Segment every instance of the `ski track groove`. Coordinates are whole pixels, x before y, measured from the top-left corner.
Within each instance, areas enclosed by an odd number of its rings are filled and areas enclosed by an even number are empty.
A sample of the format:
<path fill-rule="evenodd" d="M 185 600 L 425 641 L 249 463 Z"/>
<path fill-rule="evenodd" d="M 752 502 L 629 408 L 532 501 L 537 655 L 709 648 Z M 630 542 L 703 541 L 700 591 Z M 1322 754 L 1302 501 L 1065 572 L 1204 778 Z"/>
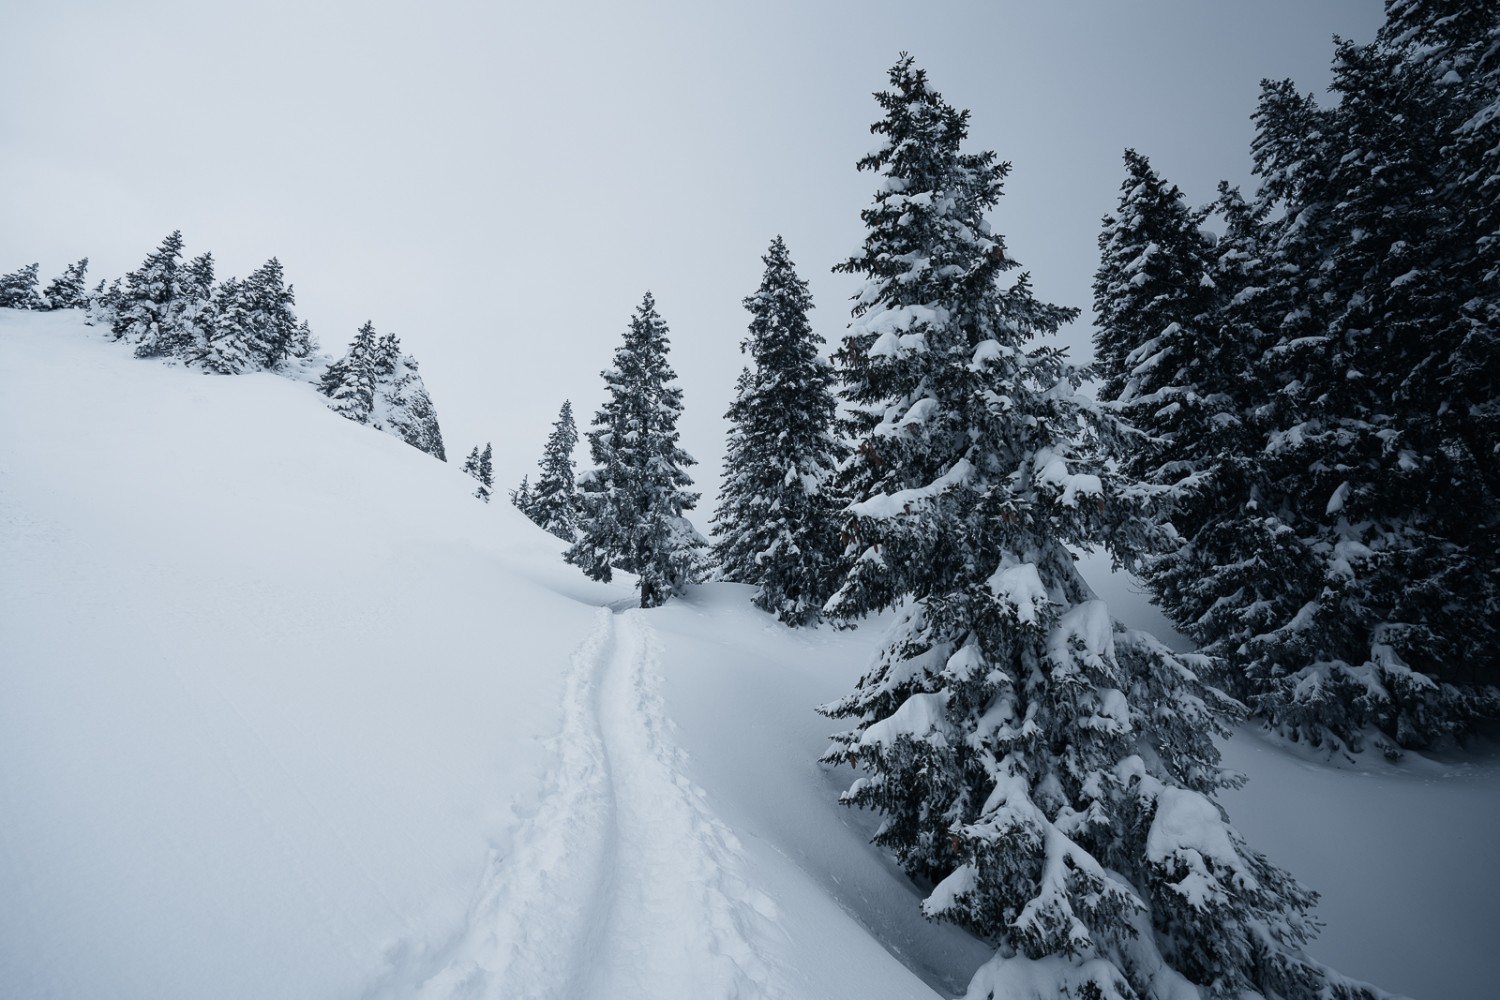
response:
<path fill-rule="evenodd" d="M 416 994 L 424 1000 L 576 1000 L 684 997 L 706 1000 L 786 997 L 785 976 L 768 954 L 783 937 L 773 902 L 749 883 L 740 843 L 714 814 L 703 792 L 682 774 L 683 755 L 674 742 L 657 687 L 655 634 L 641 611 L 600 609 L 592 629 L 572 655 L 564 692 L 562 725 L 539 807 L 516 831 L 508 857 L 492 857 L 456 945 Z"/>

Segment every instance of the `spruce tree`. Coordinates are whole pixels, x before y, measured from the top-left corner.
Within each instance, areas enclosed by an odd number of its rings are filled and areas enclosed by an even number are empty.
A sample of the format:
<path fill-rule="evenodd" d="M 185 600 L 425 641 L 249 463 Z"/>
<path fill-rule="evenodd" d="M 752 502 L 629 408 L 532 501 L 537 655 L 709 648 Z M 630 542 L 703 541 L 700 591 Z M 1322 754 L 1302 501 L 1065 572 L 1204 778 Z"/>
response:
<path fill-rule="evenodd" d="M 182 295 L 172 306 L 169 322 L 174 331 L 172 353 L 191 362 L 196 362 L 206 353 L 215 325 L 214 307 L 215 270 L 212 254 L 206 252 L 192 260 L 184 270 L 181 287 Z"/>
<path fill-rule="evenodd" d="M 45 304 L 38 290 L 38 281 L 39 263 L 34 263 L 25 266 L 14 272 L 0 276 L 0 308 L 10 308 L 32 310 L 43 309 Z"/>
<path fill-rule="evenodd" d="M 119 313 L 119 308 L 124 296 L 120 278 L 115 278 L 107 287 L 103 278 L 89 295 L 86 307 L 85 317 L 88 325 L 107 325 L 113 328 Z"/>
<path fill-rule="evenodd" d="M 862 253 L 839 267 L 867 278 L 837 357 L 856 448 L 845 467 L 852 567 L 827 607 L 842 617 L 896 605 L 896 619 L 856 691 L 823 711 L 852 722 L 824 759 L 866 768 L 843 801 L 877 810 L 885 817 L 877 837 L 910 873 L 935 883 L 923 906 L 929 916 L 960 922 L 995 945 L 996 955 L 970 984 L 969 997 L 1370 996 L 1300 954 L 1315 925 L 1305 914 L 1314 896 L 1243 843 L 1211 796 L 1225 782 L 1212 737 L 1229 702 L 1197 680 L 1198 663 L 1114 623 L 1078 574 L 1069 546 L 1111 545 L 1125 559 L 1148 540 L 1134 486 L 1110 467 L 1101 447 L 1120 431 L 1112 418 L 1073 394 L 1084 376 L 1054 348 L 1033 343 L 1077 314 L 1036 300 L 1025 274 L 1001 284 L 1016 265 L 986 220 L 1010 167 L 989 152 L 965 153 L 968 114 L 950 107 L 904 55 L 877 99 L 886 115 L 872 127 L 882 144 L 858 164 L 881 177 Z"/>
<path fill-rule="evenodd" d="M 508 498 L 512 505 L 535 522 L 532 511 L 533 505 L 533 491 L 529 483 L 529 475 L 523 475 L 522 481 L 508 493 Z"/>
<path fill-rule="evenodd" d="M 736 398 L 726 417 L 731 421 L 720 504 L 715 513 L 715 556 L 722 579 L 758 586 L 754 603 L 792 625 L 816 620 L 837 579 L 842 546 L 835 511 L 841 506 L 832 497 L 833 475 L 842 453 L 832 431 L 836 405 L 831 389 L 833 369 L 818 353 L 824 340 L 813 331 L 806 316 L 812 305 L 806 282 L 799 279 L 782 238 L 777 235 L 763 260 L 766 268 L 758 290 L 743 301 L 752 318 L 741 350 L 751 356 L 752 365 L 740 378 Z"/>
<path fill-rule="evenodd" d="M 295 297 L 292 287 L 284 284 L 283 268 L 278 259 L 273 257 L 249 275 L 243 286 L 244 306 L 248 321 L 255 337 L 254 349 L 259 366 L 274 370 L 289 358 L 296 356 L 295 351 L 302 342 L 294 309 Z"/>
<path fill-rule="evenodd" d="M 1496 213 L 1477 187 L 1472 135 L 1497 133 L 1483 111 L 1500 99 L 1489 40 L 1500 31 L 1497 11 L 1413 0 L 1390 5 L 1388 22 L 1368 46 L 1340 43 L 1334 60 L 1336 105 L 1323 108 L 1288 81 L 1263 84 L 1252 153 L 1261 184 L 1254 206 L 1220 194 L 1231 246 L 1220 253 L 1213 321 L 1222 342 L 1238 341 L 1250 359 L 1237 422 L 1196 431 L 1198 455 L 1218 455 L 1212 488 L 1173 516 L 1183 542 L 1146 572 L 1177 625 L 1227 665 L 1227 680 L 1267 723 L 1290 738 L 1336 749 L 1360 750 L 1374 738 L 1389 753 L 1464 736 L 1500 709 L 1500 500 L 1496 494 L 1493 324 L 1484 317 L 1498 300 L 1481 259 Z"/>
<path fill-rule="evenodd" d="M 176 304 L 183 294 L 183 278 L 181 262 L 183 240 L 180 231 L 173 231 L 143 262 L 141 267 L 126 276 L 126 288 L 114 309 L 113 330 L 115 337 L 134 344 L 137 357 L 149 357 L 170 354 L 177 345 L 178 331 L 173 325 Z"/>
<path fill-rule="evenodd" d="M 253 350 L 253 334 L 244 306 L 242 285 L 236 278 L 229 278 L 214 289 L 211 304 L 207 312 L 208 324 L 204 343 L 195 361 L 207 370 L 220 374 L 233 375 L 252 370 L 258 365 Z"/>
<path fill-rule="evenodd" d="M 1177 187 L 1168 185 L 1134 149 L 1125 150 L 1126 175 L 1116 216 L 1106 217 L 1099 241 L 1101 262 L 1094 281 L 1095 351 L 1101 381 L 1099 395 L 1143 435 L 1121 456 L 1127 476 L 1177 492 L 1191 489 L 1212 463 L 1217 452 L 1212 440 L 1217 424 L 1238 419 L 1228 388 L 1243 367 L 1236 358 L 1236 345 L 1217 343 L 1217 329 L 1210 321 L 1214 286 L 1211 274 L 1211 245 L 1200 230 L 1207 212 L 1189 208 Z"/>
<path fill-rule="evenodd" d="M 657 312 L 653 297 L 647 292 L 635 313 L 611 368 L 602 372 L 608 395 L 588 435 L 595 468 L 580 476 L 580 536 L 564 557 L 594 579 L 610 581 L 613 568 L 638 575 L 641 607 L 657 607 L 701 575 L 703 540 L 682 514 L 697 502 L 685 467 L 696 463 L 678 444 L 677 421 L 682 409 L 682 394 L 668 361 L 668 327 Z"/>
<path fill-rule="evenodd" d="M 495 489 L 495 465 L 493 465 L 493 451 L 486 440 L 484 444 L 484 450 L 474 455 L 474 477 L 478 482 L 478 489 L 473 490 L 475 495 L 487 504 L 491 492 Z"/>
<path fill-rule="evenodd" d="M 367 321 L 359 330 L 344 356 L 331 363 L 320 380 L 320 391 L 329 398 L 329 408 L 350 420 L 363 424 L 368 423 L 375 406 L 376 353 L 378 349 L 373 322 Z"/>
<path fill-rule="evenodd" d="M 300 360 L 310 359 L 318 353 L 318 342 L 307 321 L 303 320 L 297 325 L 290 343 L 288 353 L 289 357 Z"/>
<path fill-rule="evenodd" d="M 49 283 L 44 293 L 46 308 L 50 310 L 85 307 L 88 303 L 88 290 L 86 284 L 86 275 L 89 259 L 85 257 L 66 268 L 64 272 Z"/>
<path fill-rule="evenodd" d="M 528 515 L 539 525 L 558 538 L 571 542 L 576 541 L 579 503 L 575 481 L 573 453 L 579 440 L 570 402 L 565 400 L 545 445 L 537 484 L 531 492 Z"/>

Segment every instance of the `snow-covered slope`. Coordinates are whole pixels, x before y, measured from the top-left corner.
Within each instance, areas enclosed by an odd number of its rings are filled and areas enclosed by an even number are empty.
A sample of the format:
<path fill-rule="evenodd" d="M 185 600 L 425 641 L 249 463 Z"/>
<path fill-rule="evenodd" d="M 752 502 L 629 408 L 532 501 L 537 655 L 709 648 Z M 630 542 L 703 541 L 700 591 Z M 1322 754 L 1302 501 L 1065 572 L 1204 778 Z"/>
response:
<path fill-rule="evenodd" d="M 961 931 L 922 920 L 915 891 L 867 841 L 872 820 L 834 804 L 851 775 L 814 764 L 832 725 L 809 709 L 849 690 L 873 647 L 876 630 L 792 632 L 749 606 L 746 588 L 715 584 L 649 613 L 630 609 L 628 584 L 596 586 L 559 561 L 560 544 L 504 504 L 480 505 L 462 474 L 384 434 L 337 418 L 307 386 L 265 374 L 219 378 L 134 360 L 72 314 L 0 313 L 0 997 L 704 997 L 927 997 L 958 992 L 988 951 Z M 1487 906 L 1500 894 L 1490 838 L 1500 819 L 1500 770 L 1492 766 L 1331 769 L 1253 740 L 1235 740 L 1229 756 L 1253 781 L 1226 801 L 1252 842 L 1324 893 L 1329 932 L 1314 953 L 1350 974 L 1420 997 L 1486 996 Z"/>

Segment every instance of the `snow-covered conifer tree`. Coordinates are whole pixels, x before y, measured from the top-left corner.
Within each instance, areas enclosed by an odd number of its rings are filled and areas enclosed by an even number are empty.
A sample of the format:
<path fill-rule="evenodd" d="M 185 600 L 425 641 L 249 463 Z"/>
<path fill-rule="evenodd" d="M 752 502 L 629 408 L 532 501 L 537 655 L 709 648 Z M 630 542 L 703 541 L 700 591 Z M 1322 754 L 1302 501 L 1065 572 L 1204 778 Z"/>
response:
<path fill-rule="evenodd" d="M 493 488 L 492 445 L 487 441 L 482 451 L 476 446 L 464 463 L 463 470 L 478 482 L 474 496 L 487 504 L 490 500 Z"/>
<path fill-rule="evenodd" d="M 244 307 L 241 282 L 234 278 L 229 278 L 214 288 L 211 306 L 207 311 L 208 323 L 206 337 L 195 362 L 207 370 L 221 374 L 232 375 L 252 370 L 258 365 L 253 350 L 254 335 Z"/>
<path fill-rule="evenodd" d="M 49 283 L 44 293 L 47 309 L 83 308 L 88 304 L 88 290 L 85 282 L 89 258 L 85 257 L 65 269 L 63 273 Z M 5 279 L 0 279 L 1 285 Z"/>
<path fill-rule="evenodd" d="M 320 391 L 329 398 L 328 407 L 348 419 L 363 424 L 368 423 L 375 406 L 376 355 L 378 348 L 373 322 L 366 321 L 359 330 L 344 356 L 332 362 L 320 380 Z"/>
<path fill-rule="evenodd" d="M 1142 155 L 1131 149 L 1125 151 L 1126 174 L 1116 216 L 1106 218 L 1099 240 L 1101 259 L 1093 287 L 1097 326 L 1094 339 L 1102 400 L 1109 401 L 1131 426 L 1143 433 L 1125 449 L 1123 469 L 1129 477 L 1177 492 L 1192 491 L 1218 453 L 1213 439 L 1219 423 L 1239 419 L 1226 384 L 1243 373 L 1234 346 L 1217 343 L 1217 328 L 1207 320 L 1214 300 L 1210 263 L 1211 245 L 1200 229 L 1207 213 L 1189 208 L 1180 190 L 1164 181 Z"/>
<path fill-rule="evenodd" d="M 1151 585 L 1157 601 L 1182 629 L 1193 633 L 1198 620 L 1237 603 L 1229 596 L 1259 594 L 1274 579 L 1245 580 L 1245 568 L 1263 565 L 1257 557 L 1270 552 L 1253 498 L 1259 443 L 1251 431 L 1250 408 L 1261 403 L 1251 365 L 1265 339 L 1253 323 L 1237 322 L 1234 315 L 1259 294 L 1255 282 L 1264 278 L 1255 241 L 1262 218 L 1225 186 L 1217 206 L 1230 225 L 1221 243 L 1213 246 L 1200 229 L 1206 212 L 1189 208 L 1177 188 L 1166 183 L 1137 151 L 1126 150 L 1126 173 L 1116 214 L 1106 218 L 1099 242 L 1101 258 L 1094 285 L 1096 363 L 1102 400 L 1127 421 L 1132 432 L 1118 440 L 1117 459 L 1126 475 L 1154 488 L 1156 517 L 1170 527 L 1159 539 L 1160 550 L 1146 554 L 1138 569 Z"/>
<path fill-rule="evenodd" d="M 579 538 L 565 556 L 592 578 L 609 581 L 613 568 L 638 574 L 641 607 L 658 606 L 701 575 L 703 539 L 682 514 L 695 505 L 698 495 L 686 489 L 693 483 L 684 468 L 696 463 L 678 444 L 677 421 L 682 409 L 682 394 L 668 361 L 668 328 L 656 310 L 654 298 L 647 292 L 635 313 L 611 367 L 602 373 L 609 396 L 595 417 L 588 437 L 595 467 L 579 477 L 581 511 Z"/>
<path fill-rule="evenodd" d="M 180 231 L 173 231 L 145 260 L 140 267 L 126 276 L 126 288 L 114 309 L 113 329 L 115 337 L 134 344 L 137 357 L 149 357 L 170 354 L 175 347 L 178 331 L 173 327 L 174 305 L 183 294 L 181 261 L 183 241 Z"/>
<path fill-rule="evenodd" d="M 1493 471 L 1496 439 L 1488 417 L 1498 370 L 1486 308 L 1497 300 L 1479 259 L 1493 207 L 1475 208 L 1476 191 L 1466 185 L 1466 138 L 1500 94 L 1483 84 L 1485 40 L 1500 31 L 1500 12 L 1457 12 L 1449 4 L 1406 0 L 1389 5 L 1390 19 L 1368 46 L 1340 43 L 1334 65 L 1337 105 L 1323 108 L 1288 81 L 1264 84 L 1252 153 L 1262 186 L 1253 210 L 1220 203 L 1254 273 L 1221 275 L 1217 324 L 1253 350 L 1242 441 L 1224 448 L 1240 478 L 1179 553 L 1173 579 L 1155 578 L 1164 606 L 1184 630 L 1230 666 L 1226 675 L 1259 715 L 1284 735 L 1316 745 L 1359 750 L 1373 734 L 1388 753 L 1464 735 L 1500 710 L 1500 503 Z"/>
<path fill-rule="evenodd" d="M 169 325 L 173 331 L 171 353 L 195 363 L 206 351 L 214 328 L 214 306 L 215 271 L 212 254 L 206 252 L 192 260 L 182 272 L 181 295 L 172 305 L 169 314 Z"/>
<path fill-rule="evenodd" d="M 533 490 L 529 483 L 529 475 L 524 475 L 520 483 L 507 494 L 510 503 L 529 518 L 535 521 L 532 513 L 533 503 Z"/>
<path fill-rule="evenodd" d="M 0 276 L 0 307 L 9 308 L 34 310 L 43 308 L 45 304 L 38 290 L 39 263 L 34 263 L 25 266 L 14 272 Z"/>
<path fill-rule="evenodd" d="M 576 541 L 579 503 L 575 481 L 573 453 L 579 440 L 570 402 L 565 400 L 545 445 L 537 485 L 531 490 L 528 516 L 550 533 L 569 542 Z"/>
<path fill-rule="evenodd" d="M 312 358 L 318 351 L 318 342 L 307 321 L 303 319 L 295 328 L 288 350 L 288 357 L 303 360 Z"/>
<path fill-rule="evenodd" d="M 285 284 L 282 266 L 277 258 L 273 257 L 249 275 L 242 287 L 246 316 L 255 336 L 254 350 L 261 367 L 274 370 L 290 357 L 295 356 L 295 348 L 301 343 L 298 321 L 294 311 L 295 299 L 293 288 Z"/>
<path fill-rule="evenodd" d="M 102 278 L 95 289 L 89 294 L 85 309 L 85 318 L 88 325 L 109 325 L 112 329 L 118 316 L 118 309 L 124 297 L 121 279 L 116 277 L 106 288 L 106 281 Z"/>
<path fill-rule="evenodd" d="M 813 307 L 806 283 L 798 277 L 782 237 L 776 237 L 764 258 L 765 271 L 758 290 L 743 301 L 752 318 L 741 349 L 751 355 L 751 365 L 740 379 L 737 396 L 726 417 L 731 421 L 720 504 L 715 514 L 715 556 L 723 579 L 758 585 L 755 604 L 794 625 L 816 620 L 837 579 L 842 548 L 835 512 L 841 506 L 832 497 L 833 473 L 842 454 L 832 431 L 836 405 L 831 389 L 833 368 L 817 353 L 824 340 L 813 331 L 806 314 Z"/>
<path fill-rule="evenodd" d="M 856 501 L 847 508 L 852 567 L 827 609 L 844 617 L 896 605 L 898 616 L 855 692 L 823 710 L 851 722 L 824 760 L 866 768 L 843 798 L 884 816 L 878 836 L 908 871 L 936 883 L 923 906 L 930 916 L 962 923 L 995 945 L 997 955 L 973 977 L 969 997 L 1363 997 L 1373 995 L 1304 957 L 1313 895 L 1245 845 L 1211 796 L 1224 778 L 1211 737 L 1228 702 L 1196 677 L 1201 663 L 1114 623 L 1077 573 L 1069 546 L 1113 545 L 1124 559 L 1147 540 L 1135 489 L 1106 463 L 1100 442 L 1119 432 L 1113 419 L 1073 394 L 1083 377 L 1055 348 L 1032 342 L 1073 317 L 1076 311 L 1036 301 L 1024 274 L 1002 285 L 1001 275 L 1017 267 L 986 220 L 1010 167 L 990 153 L 965 153 L 968 114 L 950 107 L 904 55 L 881 95 L 880 147 L 858 164 L 880 177 L 863 252 L 840 267 L 867 278 L 838 356 L 856 449 L 842 471 Z"/>

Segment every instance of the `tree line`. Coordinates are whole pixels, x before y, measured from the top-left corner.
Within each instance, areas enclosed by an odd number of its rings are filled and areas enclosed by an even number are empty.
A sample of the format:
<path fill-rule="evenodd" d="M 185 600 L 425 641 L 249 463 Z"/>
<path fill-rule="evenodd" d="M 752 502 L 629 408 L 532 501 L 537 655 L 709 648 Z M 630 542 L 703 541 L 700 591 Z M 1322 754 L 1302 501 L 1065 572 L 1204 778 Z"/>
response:
<path fill-rule="evenodd" d="M 295 291 L 285 280 L 282 264 L 274 256 L 244 279 L 216 279 L 214 257 L 209 251 L 185 262 L 182 232 L 173 230 L 136 270 L 107 284 L 103 279 L 90 292 L 85 285 L 89 258 L 83 258 L 39 292 L 37 263 L 0 277 L 0 307 L 38 310 L 83 309 L 90 324 L 107 327 L 115 340 L 132 346 L 136 357 L 168 359 L 211 374 L 234 375 L 262 371 L 313 381 L 335 413 L 391 434 L 438 459 L 447 461 L 435 410 L 413 357 L 402 352 L 395 334 L 378 335 L 369 321 L 360 328 L 342 358 L 319 358 L 317 342 L 307 322 L 297 319 Z"/>

